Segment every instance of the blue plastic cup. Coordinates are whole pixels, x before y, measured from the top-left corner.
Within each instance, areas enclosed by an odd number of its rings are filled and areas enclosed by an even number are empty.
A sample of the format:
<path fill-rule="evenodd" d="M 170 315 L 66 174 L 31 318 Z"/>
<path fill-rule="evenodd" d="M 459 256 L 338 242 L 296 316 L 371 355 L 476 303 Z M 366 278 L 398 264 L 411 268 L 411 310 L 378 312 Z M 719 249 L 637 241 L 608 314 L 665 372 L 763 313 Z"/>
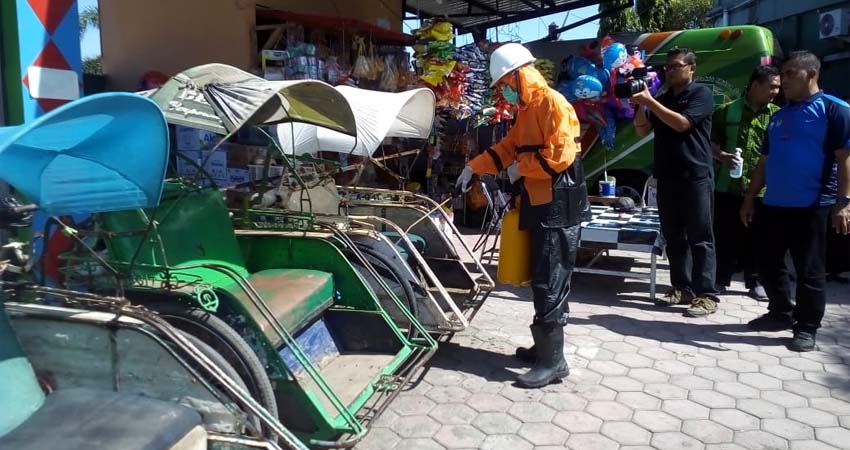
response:
<path fill-rule="evenodd" d="M 615 196 L 616 192 L 616 182 L 614 178 L 609 176 L 607 180 L 600 180 L 599 183 L 600 188 L 599 191 L 601 196 L 610 197 Z"/>

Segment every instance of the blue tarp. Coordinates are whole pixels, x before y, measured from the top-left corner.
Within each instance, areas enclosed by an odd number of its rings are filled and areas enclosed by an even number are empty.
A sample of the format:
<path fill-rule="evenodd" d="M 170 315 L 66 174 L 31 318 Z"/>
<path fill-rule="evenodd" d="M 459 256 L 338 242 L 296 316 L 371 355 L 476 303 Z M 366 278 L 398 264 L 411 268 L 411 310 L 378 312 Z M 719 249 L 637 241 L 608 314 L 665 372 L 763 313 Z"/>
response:
<path fill-rule="evenodd" d="M 0 178 L 10 184 L 48 215 L 64 215 L 113 211 L 152 207 L 159 203 L 167 163 L 169 143 L 167 125 L 162 113 L 155 103 L 143 97 L 128 93 L 107 93 L 86 97 L 65 105 L 26 125 L 0 128 Z"/>

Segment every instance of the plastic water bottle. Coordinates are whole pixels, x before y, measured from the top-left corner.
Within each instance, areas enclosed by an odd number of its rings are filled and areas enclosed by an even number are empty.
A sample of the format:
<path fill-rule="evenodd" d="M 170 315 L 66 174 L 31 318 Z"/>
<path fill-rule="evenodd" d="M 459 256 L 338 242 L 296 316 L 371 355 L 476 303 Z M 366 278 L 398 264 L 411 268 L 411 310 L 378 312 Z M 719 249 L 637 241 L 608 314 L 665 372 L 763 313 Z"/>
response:
<path fill-rule="evenodd" d="M 736 159 L 736 164 L 730 170 L 730 177 L 734 179 L 742 178 L 743 172 L 743 168 L 742 149 L 737 147 L 735 155 Z"/>

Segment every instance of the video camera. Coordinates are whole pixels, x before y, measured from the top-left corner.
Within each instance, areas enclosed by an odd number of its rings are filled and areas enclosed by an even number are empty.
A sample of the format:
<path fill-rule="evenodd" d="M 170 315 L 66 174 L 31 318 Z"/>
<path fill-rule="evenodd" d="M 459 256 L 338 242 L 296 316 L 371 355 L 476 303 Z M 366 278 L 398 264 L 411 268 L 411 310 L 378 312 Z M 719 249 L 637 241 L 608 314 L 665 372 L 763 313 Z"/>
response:
<path fill-rule="evenodd" d="M 663 67 L 656 68 L 652 66 L 648 66 L 644 67 L 640 67 L 633 70 L 629 79 L 621 83 L 614 84 L 614 94 L 617 98 L 624 99 L 630 98 L 635 94 L 644 90 L 647 89 L 650 84 L 651 80 L 650 72 L 656 72 L 663 80 Z"/>

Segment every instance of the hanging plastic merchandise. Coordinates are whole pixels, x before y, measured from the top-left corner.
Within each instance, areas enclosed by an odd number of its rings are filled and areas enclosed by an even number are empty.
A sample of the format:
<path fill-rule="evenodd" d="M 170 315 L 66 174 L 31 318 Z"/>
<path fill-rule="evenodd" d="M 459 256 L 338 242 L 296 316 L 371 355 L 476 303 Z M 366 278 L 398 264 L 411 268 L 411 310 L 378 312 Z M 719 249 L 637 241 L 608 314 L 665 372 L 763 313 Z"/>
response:
<path fill-rule="evenodd" d="M 337 56 L 330 56 L 325 66 L 326 74 L 326 78 L 328 82 L 333 85 L 336 85 L 340 78 L 341 74 L 341 70 L 337 60 Z"/>
<path fill-rule="evenodd" d="M 450 42 L 437 41 L 428 43 L 427 48 L 427 52 L 430 58 L 441 60 L 446 60 L 455 59 L 455 49 L 454 45 Z"/>
<path fill-rule="evenodd" d="M 455 58 L 459 63 L 459 69 L 464 75 L 463 81 L 466 85 L 461 100 L 461 109 L 460 118 L 467 118 L 480 112 L 483 108 L 483 102 L 489 89 L 489 80 L 488 61 L 487 57 L 475 43 L 472 43 L 458 48 L 455 53 Z"/>
<path fill-rule="evenodd" d="M 396 64 L 394 55 L 386 55 L 384 61 L 384 69 L 381 73 L 381 78 L 379 87 L 383 91 L 394 92 L 398 91 L 399 83 L 399 71 Z"/>
<path fill-rule="evenodd" d="M 452 32 L 453 25 L 448 22 L 437 22 L 430 20 L 426 20 L 421 28 L 412 31 L 419 40 L 430 41 L 451 41 L 454 36 Z"/>
<path fill-rule="evenodd" d="M 513 119 L 516 107 L 509 104 L 497 89 L 490 89 L 487 92 L 482 103 L 482 110 L 476 116 L 473 123 L 473 127 L 478 127 L 505 122 Z"/>
<path fill-rule="evenodd" d="M 361 37 L 355 37 L 353 45 L 356 47 L 357 55 L 354 66 L 352 70 L 352 75 L 356 77 L 365 79 L 369 78 L 370 74 L 372 70 L 369 59 L 366 55 L 366 47 L 365 38 Z"/>
<path fill-rule="evenodd" d="M 425 69 L 423 74 L 420 78 L 435 90 L 435 94 L 445 78 L 454 70 L 456 63 L 453 59 L 448 61 L 434 62 L 428 62 L 424 65 Z"/>
<path fill-rule="evenodd" d="M 466 77 L 463 66 L 455 62 L 453 69 L 445 78 L 434 90 L 437 97 L 437 108 L 446 110 L 457 119 L 462 115 L 463 97 L 466 87 Z"/>
<path fill-rule="evenodd" d="M 419 41 L 414 47 L 417 64 L 421 69 L 420 78 L 434 91 L 437 102 L 437 114 L 448 114 L 460 108 L 462 98 L 465 88 L 465 75 L 455 59 L 455 50 L 453 45 L 450 41 L 453 37 L 451 24 L 447 22 L 437 22 L 428 20 L 424 22 L 423 27 L 413 32 Z"/>
<path fill-rule="evenodd" d="M 476 128 L 483 126 L 495 124 L 511 120 L 517 108 L 508 103 L 501 94 L 500 89 L 494 89 L 488 88 L 491 82 L 489 70 L 489 60 L 488 56 L 479 50 L 481 55 L 478 59 L 477 66 L 484 70 L 477 72 L 483 76 L 476 80 L 473 84 L 476 94 L 482 86 L 480 106 L 473 119 L 472 126 Z"/>
<path fill-rule="evenodd" d="M 369 68 L 370 70 L 367 78 L 370 80 L 378 80 L 381 74 L 384 70 L 384 63 L 383 59 L 379 56 L 375 54 L 374 46 L 370 42 L 369 49 L 370 53 L 369 60 Z"/>
<path fill-rule="evenodd" d="M 409 90 L 418 87 L 420 87 L 418 79 L 410 63 L 410 57 L 408 53 L 403 53 L 404 56 L 401 60 L 399 66 L 399 77 L 398 84 L 400 88 L 399 91 Z"/>
<path fill-rule="evenodd" d="M 454 53 L 454 47 L 450 41 L 453 36 L 450 23 L 426 21 L 422 28 L 414 30 L 414 34 L 420 40 L 414 47 L 418 65 L 422 70 L 421 79 L 429 85 L 432 89 L 438 87 L 445 78 L 451 73 L 455 66 Z"/>

